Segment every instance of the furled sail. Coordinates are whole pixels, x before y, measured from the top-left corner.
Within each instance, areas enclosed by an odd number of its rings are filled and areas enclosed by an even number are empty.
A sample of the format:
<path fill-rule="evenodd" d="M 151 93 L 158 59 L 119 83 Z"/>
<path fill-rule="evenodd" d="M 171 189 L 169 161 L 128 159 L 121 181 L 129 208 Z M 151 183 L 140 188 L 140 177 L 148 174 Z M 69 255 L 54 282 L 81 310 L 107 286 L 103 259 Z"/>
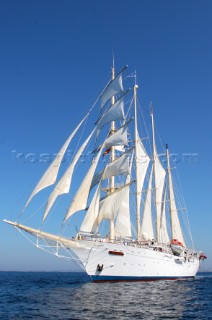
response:
<path fill-rule="evenodd" d="M 86 215 L 81 225 L 80 230 L 81 232 L 92 233 L 96 233 L 98 229 L 98 221 L 99 207 L 100 195 L 101 187 L 101 183 L 100 183 L 96 190 Z"/>
<path fill-rule="evenodd" d="M 36 194 L 43 189 L 55 183 L 62 160 L 65 153 L 72 139 L 86 118 L 87 118 L 88 114 L 87 114 L 79 124 L 68 138 L 60 150 L 55 159 L 43 175 L 37 184 L 35 188 L 31 194 L 24 208 L 27 206 L 35 194 Z"/>
<path fill-rule="evenodd" d="M 104 146 L 105 148 L 109 148 L 113 146 L 126 145 L 128 145 L 128 141 L 127 132 L 129 121 L 126 123 L 121 127 L 114 133 L 110 135 L 109 136 L 105 141 Z"/>
<path fill-rule="evenodd" d="M 130 183 L 120 189 L 112 193 L 108 196 L 107 197 L 100 201 L 99 214 L 98 221 L 98 225 L 100 224 L 102 220 L 106 219 L 107 220 L 114 220 L 118 215 L 120 213 L 130 204 L 127 203 L 128 199 L 126 196 L 126 193 L 129 192 L 129 187 Z"/>
<path fill-rule="evenodd" d="M 70 165 L 64 174 L 55 187 L 50 196 L 46 205 L 45 211 L 43 217 L 43 221 L 44 221 L 51 208 L 55 201 L 58 196 L 62 194 L 67 193 L 69 192 L 74 168 L 82 153 L 87 145 L 93 134 L 95 130 L 95 127 L 94 129 L 89 136 L 81 146 L 79 149 Z"/>
<path fill-rule="evenodd" d="M 101 109 L 110 98 L 111 98 L 116 94 L 122 91 L 123 91 L 122 76 L 122 72 L 116 76 L 115 79 L 110 82 L 104 91 L 100 99 L 100 107 Z"/>
<path fill-rule="evenodd" d="M 180 223 L 178 216 L 178 213 L 176 205 L 173 187 L 172 177 L 171 172 L 169 158 L 169 153 L 167 157 L 168 163 L 168 168 L 169 186 L 169 191 L 170 209 L 171 224 L 172 234 L 172 238 L 178 240 L 184 244 L 185 244 L 181 228 Z M 168 149 L 167 152 L 168 154 Z"/>
<path fill-rule="evenodd" d="M 127 152 L 108 164 L 105 168 L 99 172 L 94 176 L 92 181 L 91 188 L 92 188 L 101 180 L 107 179 L 113 176 L 121 175 L 125 175 L 129 174 L 129 152 Z"/>
<path fill-rule="evenodd" d="M 146 196 L 144 206 L 142 219 L 141 228 L 141 238 L 144 240 L 150 240 L 154 239 L 154 234 L 152 220 L 152 182 L 153 168 L 152 168 L 149 179 L 148 188 L 146 194 Z"/>
<path fill-rule="evenodd" d="M 162 204 L 162 211 L 160 224 L 159 241 L 163 243 L 168 243 L 170 241 L 167 229 L 166 214 L 166 189 L 164 192 L 164 196 Z"/>
<path fill-rule="evenodd" d="M 78 211 L 86 208 L 88 198 L 92 180 L 97 165 L 102 151 L 102 147 L 99 151 L 87 173 L 83 180 L 69 207 L 64 220 L 65 221 L 74 213 Z"/>

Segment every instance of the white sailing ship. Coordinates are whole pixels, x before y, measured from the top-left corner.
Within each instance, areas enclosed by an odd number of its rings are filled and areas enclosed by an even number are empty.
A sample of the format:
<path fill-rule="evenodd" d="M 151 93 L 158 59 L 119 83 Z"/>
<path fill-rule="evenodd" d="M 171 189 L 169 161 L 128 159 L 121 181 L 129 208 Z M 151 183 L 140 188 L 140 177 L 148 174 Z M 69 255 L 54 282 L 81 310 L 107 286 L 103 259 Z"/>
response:
<path fill-rule="evenodd" d="M 166 161 L 162 161 L 157 151 L 154 124 L 153 112 L 151 107 L 151 148 L 144 144 L 149 140 L 147 136 L 141 136 L 138 124 L 141 120 L 137 115 L 138 106 L 137 93 L 138 87 L 134 72 L 133 89 L 123 90 L 123 74 L 127 72 L 125 67 L 116 75 L 112 66 L 112 77 L 93 106 L 71 134 L 62 147 L 54 160 L 39 181 L 26 203 L 24 210 L 29 209 L 37 193 L 46 188 L 54 185 L 46 203 L 42 220 L 42 228 L 36 229 L 17 221 L 4 220 L 32 239 L 37 247 L 50 252 L 61 258 L 72 259 L 78 263 L 95 282 L 108 281 L 139 281 L 167 279 L 190 278 L 194 277 L 199 269 L 200 261 L 206 258 L 204 253 L 194 250 L 192 240 L 189 245 L 181 222 L 186 221 L 186 210 L 178 205 L 174 187 L 168 147 L 166 146 L 165 157 Z M 70 205 L 61 220 L 61 230 L 56 234 L 44 231 L 46 218 L 55 206 L 58 196 L 62 195 L 70 193 Z M 94 113 L 99 114 L 96 123 L 77 150 L 62 177 L 58 175 L 61 164 L 69 146 L 81 129 L 85 133 L 85 123 L 89 124 L 89 116 Z M 71 224 L 74 216 L 83 213 L 84 218 L 75 237 L 66 236 L 60 231 Z M 75 172 L 87 164 L 88 168 L 74 195 L 70 191 L 73 185 L 77 185 L 79 179 Z M 92 159 L 82 164 L 79 159 L 89 144 L 92 148 Z M 190 234 L 189 223 L 185 224 Z M 130 81 L 129 77 L 125 77 L 126 83 Z M 25 212 L 19 216 L 25 216 Z M 147 152 L 148 147 L 151 151 Z"/>

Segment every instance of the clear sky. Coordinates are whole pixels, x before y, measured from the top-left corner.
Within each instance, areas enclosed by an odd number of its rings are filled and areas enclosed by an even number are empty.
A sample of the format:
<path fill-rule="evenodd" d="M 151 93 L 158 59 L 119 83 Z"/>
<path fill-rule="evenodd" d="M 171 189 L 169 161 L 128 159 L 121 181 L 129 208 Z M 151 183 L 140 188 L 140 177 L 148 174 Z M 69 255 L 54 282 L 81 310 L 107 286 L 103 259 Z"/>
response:
<path fill-rule="evenodd" d="M 52 153 L 57 152 L 73 128 L 90 107 L 109 78 L 113 50 L 118 70 L 127 63 L 131 71 L 137 70 L 139 89 L 139 98 L 147 115 L 149 102 L 153 101 L 157 128 L 163 141 L 168 142 L 173 152 L 179 155 L 178 167 L 189 215 L 195 246 L 206 253 L 208 259 L 203 269 L 212 270 L 212 247 L 211 243 L 212 221 L 211 199 L 212 181 L 212 144 L 211 140 L 212 128 L 211 124 L 212 114 L 212 0 L 115 0 L 40 1 L 21 1 L 1 0 L 0 5 L 0 108 L 1 112 L 0 123 L 1 169 L 0 177 L 1 193 L 0 212 L 1 218 L 12 218 L 12 214 L 19 210 L 18 204 L 26 198 L 39 176 L 47 168 L 41 163 L 24 163 L 21 158 L 17 160 L 17 154 L 34 152 L 37 156 L 43 152 Z M 69 264 L 34 248 L 12 227 L 0 222 L 1 237 L 0 250 L 1 255 L 0 270 L 70 270 Z M 187 161 L 182 157 L 184 153 L 197 154 L 196 160 Z"/>

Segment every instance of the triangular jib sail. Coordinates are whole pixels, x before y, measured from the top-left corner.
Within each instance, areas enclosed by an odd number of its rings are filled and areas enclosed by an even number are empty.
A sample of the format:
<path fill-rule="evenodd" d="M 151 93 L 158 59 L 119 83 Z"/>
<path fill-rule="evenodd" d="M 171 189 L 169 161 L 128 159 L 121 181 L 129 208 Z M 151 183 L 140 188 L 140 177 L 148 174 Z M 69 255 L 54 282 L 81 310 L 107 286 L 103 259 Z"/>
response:
<path fill-rule="evenodd" d="M 82 124 L 88 116 L 88 114 L 87 114 L 78 125 L 66 141 L 60 150 L 55 159 L 51 164 L 47 170 L 43 175 L 37 184 L 26 203 L 25 208 L 29 203 L 35 194 L 36 194 L 43 189 L 55 183 L 62 160 L 65 153 L 72 139 Z"/>

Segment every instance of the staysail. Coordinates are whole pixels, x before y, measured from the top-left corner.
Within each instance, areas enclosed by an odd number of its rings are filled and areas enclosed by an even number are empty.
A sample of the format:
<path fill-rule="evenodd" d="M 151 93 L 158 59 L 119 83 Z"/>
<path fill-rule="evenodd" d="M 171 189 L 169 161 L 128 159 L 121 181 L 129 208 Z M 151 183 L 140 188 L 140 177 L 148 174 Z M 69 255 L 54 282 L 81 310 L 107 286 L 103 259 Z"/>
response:
<path fill-rule="evenodd" d="M 99 214 L 98 221 L 98 225 L 100 224 L 102 220 L 106 219 L 107 220 L 114 220 L 121 211 L 125 209 L 128 204 L 126 202 L 126 192 L 129 192 L 129 187 L 130 183 L 126 185 L 120 189 L 112 193 L 102 200 L 100 201 Z"/>
<path fill-rule="evenodd" d="M 141 226 L 141 238 L 145 240 L 150 240 L 154 239 L 154 234 L 152 220 L 152 182 L 153 168 L 152 168 L 149 179 L 148 187 L 145 200 L 143 212 Z"/>
<path fill-rule="evenodd" d="M 95 170 L 97 165 L 99 161 L 100 155 L 101 157 L 102 147 L 93 161 L 93 162 L 81 184 L 71 203 L 66 214 L 64 221 L 65 221 L 74 213 L 78 211 L 86 208 L 87 202 L 92 181 Z"/>
<path fill-rule="evenodd" d="M 28 199 L 24 208 L 24 210 L 34 196 L 36 194 L 43 189 L 55 183 L 62 160 L 65 153 L 72 139 L 80 127 L 87 117 L 89 113 L 82 119 L 82 120 L 68 138 L 60 150 L 55 159 L 43 175 L 37 184 L 35 188 Z"/>
<path fill-rule="evenodd" d="M 162 204 L 163 198 L 162 200 L 164 190 L 164 186 L 166 174 L 166 172 L 161 163 L 158 155 L 157 152 L 155 140 L 154 123 L 154 119 L 153 114 L 151 111 L 152 125 L 152 135 L 153 143 L 152 141 L 153 147 L 153 166 L 154 180 L 155 196 L 156 216 L 156 238 L 159 243 L 161 241 L 160 236 L 160 225 L 162 210 Z"/>
<path fill-rule="evenodd" d="M 166 212 L 166 190 L 165 188 L 164 195 L 162 205 L 162 211 L 161 216 L 160 227 L 159 236 L 160 242 L 164 243 L 168 243 L 170 241 L 167 229 Z"/>
<path fill-rule="evenodd" d="M 180 223 L 178 216 L 178 211 L 176 205 L 175 197 L 174 194 L 172 178 L 171 172 L 169 155 L 168 148 L 167 149 L 167 153 L 168 171 L 169 188 L 169 192 L 170 210 L 171 224 L 172 234 L 172 238 L 178 240 L 184 244 L 185 244 L 184 239 L 181 228 Z"/>
<path fill-rule="evenodd" d="M 101 183 L 100 183 L 97 188 L 90 205 L 85 217 L 81 225 L 80 230 L 81 232 L 92 233 L 96 233 L 98 229 L 98 221 L 99 207 L 100 195 L 101 187 Z"/>
<path fill-rule="evenodd" d="M 68 193 L 70 188 L 74 168 L 82 153 L 87 145 L 93 134 L 95 130 L 95 127 L 89 136 L 81 146 L 79 149 L 70 165 L 64 174 L 55 187 L 50 196 L 46 205 L 46 206 L 43 217 L 43 221 L 44 221 L 54 203 L 57 197 L 62 194 Z"/>
<path fill-rule="evenodd" d="M 130 205 L 129 193 L 130 195 L 130 190 L 126 188 L 125 201 L 125 206 L 123 206 L 122 210 L 119 212 L 116 219 L 114 233 L 116 237 L 127 238 L 131 238 L 132 236 L 131 225 L 130 208 L 129 203 Z M 134 154 L 132 152 L 130 163 L 129 174 L 127 175 L 125 185 L 127 185 L 130 183 L 131 173 L 133 158 Z"/>
<path fill-rule="evenodd" d="M 140 139 L 138 131 L 136 126 L 136 133 L 135 131 L 136 141 L 135 140 L 136 148 L 136 155 L 135 159 L 136 163 L 136 172 L 137 176 L 136 178 L 137 182 L 136 183 L 137 191 L 136 195 L 136 199 L 137 215 L 138 213 L 140 218 L 140 209 L 142 192 L 145 179 L 147 170 L 149 165 L 150 159 L 141 140 Z M 139 225 L 140 228 L 140 219 L 137 222 Z M 137 232 L 141 233 L 141 229 L 139 232 L 139 227 Z M 136 235 L 139 239 L 140 235 L 140 234 Z"/>

